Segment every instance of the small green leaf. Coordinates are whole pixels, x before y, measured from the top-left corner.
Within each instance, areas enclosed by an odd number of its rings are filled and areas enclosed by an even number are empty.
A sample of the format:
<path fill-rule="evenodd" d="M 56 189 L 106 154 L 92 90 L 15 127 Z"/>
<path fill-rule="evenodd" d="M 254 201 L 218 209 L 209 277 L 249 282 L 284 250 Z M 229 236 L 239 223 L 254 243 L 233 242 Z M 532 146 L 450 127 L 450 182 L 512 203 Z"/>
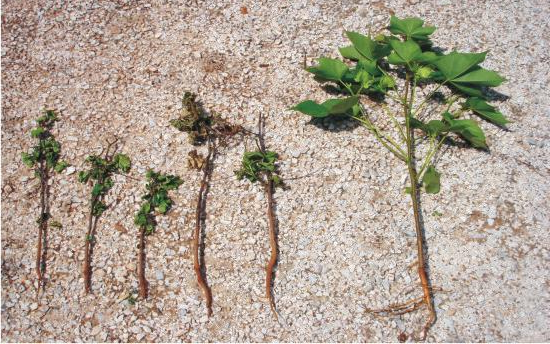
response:
<path fill-rule="evenodd" d="M 44 134 L 46 131 L 45 129 L 41 127 L 37 127 L 37 128 L 31 130 L 31 137 L 36 138 L 40 138 L 40 136 Z"/>
<path fill-rule="evenodd" d="M 123 172 L 126 173 L 130 170 L 131 166 L 131 161 L 129 157 L 127 155 L 123 154 L 116 154 L 114 158 L 114 162 L 115 162 L 117 168 Z"/>
<path fill-rule="evenodd" d="M 459 120 L 453 119 L 452 115 L 448 112 L 444 114 L 444 120 L 448 125 L 448 131 L 456 133 L 462 137 L 467 141 L 474 147 L 479 148 L 487 148 L 486 139 L 483 131 L 475 121 L 470 119 L 465 119 Z"/>
<path fill-rule="evenodd" d="M 69 166 L 69 164 L 65 161 L 58 161 L 55 166 L 54 168 L 55 172 L 59 173 L 61 172 Z"/>
<path fill-rule="evenodd" d="M 481 98 L 485 98 L 483 93 L 479 86 L 461 83 L 455 83 L 451 81 L 452 86 L 454 87 L 461 92 L 467 95 L 476 97 Z"/>
<path fill-rule="evenodd" d="M 90 172 L 88 171 L 80 171 L 78 175 L 78 178 L 79 182 L 83 183 L 87 183 L 90 177 Z"/>
<path fill-rule="evenodd" d="M 510 122 L 504 117 L 504 115 L 495 108 L 480 98 L 473 97 L 468 99 L 464 104 L 464 108 L 470 109 L 475 113 L 484 119 L 490 122 L 501 126 L 505 125 Z"/>
<path fill-rule="evenodd" d="M 321 105 L 311 100 L 307 100 L 300 103 L 292 108 L 290 109 L 295 110 L 301 112 L 305 114 L 313 117 L 320 118 L 326 117 L 330 114 L 329 113 L 328 109 Z"/>
<path fill-rule="evenodd" d="M 396 34 L 404 35 L 407 39 L 412 38 L 420 40 L 427 40 L 429 35 L 431 35 L 437 28 L 433 26 L 429 26 L 423 27 L 424 22 L 422 19 L 413 17 L 402 19 L 392 16 L 390 20 L 390 24 L 389 29 L 391 33 Z"/>
<path fill-rule="evenodd" d="M 440 173 L 436 171 L 436 170 L 433 166 L 429 166 L 424 174 L 422 181 L 425 187 L 426 192 L 432 194 L 437 194 L 440 190 Z"/>
<path fill-rule="evenodd" d="M 421 66 L 423 67 L 418 68 L 415 73 L 415 77 L 419 80 L 422 80 L 430 78 L 433 72 L 433 70 L 429 67 L 425 66 Z"/>
<path fill-rule="evenodd" d="M 311 67 L 306 70 L 316 75 L 316 77 L 327 80 L 338 81 L 341 79 L 348 70 L 348 66 L 341 61 L 337 59 L 325 58 L 319 58 L 318 61 L 319 62 L 318 66 Z"/>
<path fill-rule="evenodd" d="M 21 155 L 23 163 L 28 167 L 31 168 L 33 167 L 36 161 L 34 157 L 34 155 L 23 152 Z"/>

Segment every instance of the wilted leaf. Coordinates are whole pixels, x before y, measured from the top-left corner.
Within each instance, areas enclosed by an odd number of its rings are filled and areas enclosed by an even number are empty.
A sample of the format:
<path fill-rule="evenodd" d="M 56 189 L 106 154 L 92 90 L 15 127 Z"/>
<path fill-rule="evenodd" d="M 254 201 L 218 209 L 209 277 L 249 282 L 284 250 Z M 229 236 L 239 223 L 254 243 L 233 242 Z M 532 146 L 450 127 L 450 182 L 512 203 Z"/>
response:
<path fill-rule="evenodd" d="M 433 166 L 429 166 L 426 171 L 423 177 L 422 181 L 424 185 L 426 192 L 432 194 L 437 194 L 440 190 L 440 173 L 436 171 L 436 170 Z"/>
<path fill-rule="evenodd" d="M 497 125 L 501 126 L 506 124 L 510 122 L 504 117 L 504 115 L 495 108 L 483 100 L 479 98 L 474 97 L 468 99 L 464 104 L 464 108 L 471 109 L 475 113 L 484 119 Z"/>

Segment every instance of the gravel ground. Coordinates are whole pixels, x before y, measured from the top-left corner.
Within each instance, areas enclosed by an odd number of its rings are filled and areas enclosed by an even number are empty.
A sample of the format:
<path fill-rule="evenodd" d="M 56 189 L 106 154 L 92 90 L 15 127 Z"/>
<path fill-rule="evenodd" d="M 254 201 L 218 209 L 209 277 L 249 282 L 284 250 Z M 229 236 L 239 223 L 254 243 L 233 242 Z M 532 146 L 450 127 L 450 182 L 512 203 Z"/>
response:
<path fill-rule="evenodd" d="M 429 335 L 428 341 L 549 341 L 550 154 L 549 27 L 547 1 L 340 1 L 264 1 L 179 3 L 175 1 L 3 1 L 2 7 L 2 341 L 395 341 L 399 333 L 419 328 L 423 312 L 392 318 L 376 318 L 364 311 L 417 295 L 414 233 L 409 199 L 402 192 L 406 177 L 405 167 L 383 151 L 365 130 L 338 125 L 327 131 L 287 108 L 307 98 L 322 100 L 327 96 L 302 68 L 305 51 L 308 65 L 320 55 L 338 56 L 337 48 L 345 43 L 343 31 L 383 27 L 392 13 L 421 16 L 439 28 L 433 39 L 441 47 L 470 51 L 490 50 L 485 66 L 499 71 L 510 81 L 497 90 L 511 97 L 499 106 L 513 122 L 507 132 L 483 122 L 492 152 L 449 148 L 437 163 L 443 173 L 441 194 L 422 197 L 432 283 L 444 290 L 434 297 L 439 318 Z M 118 176 L 109 200 L 114 206 L 101 218 L 93 263 L 93 295 L 84 296 L 81 270 L 89 188 L 78 183 L 73 167 L 52 180 L 51 214 L 64 228 L 50 230 L 46 294 L 35 300 L 34 260 L 38 182 L 20 160 L 20 153 L 34 144 L 27 134 L 43 106 L 59 108 L 63 115 L 55 130 L 65 157 L 79 171 L 86 155 L 99 151 L 104 139 L 117 134 L 124 141 L 121 151 L 130 155 L 134 164 L 132 175 L 140 179 L 148 167 L 182 176 L 186 183 L 174 194 L 175 206 L 169 216 L 161 218 L 157 232 L 149 238 L 147 276 L 151 284 L 150 299 L 131 305 L 122 299 L 136 287 L 137 230 L 132 221 L 144 186 L 141 181 Z M 186 167 L 186 154 L 191 148 L 186 137 L 167 125 L 179 112 L 183 91 L 195 91 L 208 108 L 252 130 L 259 112 L 268 114 L 267 144 L 282 155 L 281 169 L 291 190 L 277 191 L 280 256 L 274 291 L 281 318 L 273 320 L 263 293 L 264 267 L 269 251 L 263 189 L 234 179 L 244 144 L 228 148 L 218 158 L 208 201 L 205 260 L 214 297 L 214 316 L 208 321 L 192 268 L 191 245 L 194 201 L 200 175 Z"/>

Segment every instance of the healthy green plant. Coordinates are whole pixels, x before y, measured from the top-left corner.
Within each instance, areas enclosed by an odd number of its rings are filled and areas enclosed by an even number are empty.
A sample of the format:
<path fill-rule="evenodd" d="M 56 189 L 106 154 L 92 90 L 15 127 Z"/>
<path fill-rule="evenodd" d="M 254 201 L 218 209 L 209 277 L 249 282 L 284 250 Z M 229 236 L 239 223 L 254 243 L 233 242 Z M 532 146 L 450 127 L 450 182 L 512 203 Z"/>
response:
<path fill-rule="evenodd" d="M 204 219 L 206 211 L 206 201 L 213 169 L 213 164 L 219 147 L 227 145 L 228 139 L 242 132 L 242 128 L 237 125 L 233 125 L 216 114 L 206 113 L 196 100 L 196 95 L 186 91 L 182 100 L 182 112 L 178 119 L 171 120 L 170 124 L 178 130 L 187 133 L 191 144 L 198 146 L 206 144 L 207 148 L 207 153 L 206 157 L 194 150 L 189 152 L 188 166 L 202 172 L 202 176 L 196 202 L 195 223 L 193 243 L 194 270 L 197 278 L 197 282 L 205 298 L 208 316 L 212 315 L 212 294 L 207 282 L 204 261 L 199 251 L 201 250 L 201 230 L 204 226 Z"/>
<path fill-rule="evenodd" d="M 172 201 L 168 194 L 168 191 L 177 189 L 183 182 L 178 176 L 163 174 L 150 170 L 146 174 L 146 194 L 142 196 L 143 202 L 138 212 L 135 217 L 134 222 L 139 228 L 139 243 L 138 266 L 139 296 L 145 299 L 148 293 L 148 283 L 145 277 L 145 254 L 146 236 L 153 234 L 157 225 L 156 218 L 156 214 L 166 214 L 170 209 L 172 205 Z"/>
<path fill-rule="evenodd" d="M 462 140 L 465 144 L 480 149 L 487 149 L 485 134 L 473 117 L 477 116 L 498 126 L 506 125 L 509 121 L 494 107 L 487 103 L 486 89 L 499 85 L 505 80 L 497 73 L 479 66 L 485 59 L 487 53 L 464 53 L 455 51 L 445 54 L 434 48 L 429 36 L 437 29 L 433 26 L 424 26 L 424 21 L 418 18 L 400 19 L 392 15 L 388 29 L 390 34 L 379 34 L 373 38 L 356 32 L 345 32 L 352 45 L 340 48 L 340 54 L 349 62 L 323 57 L 318 60 L 318 65 L 307 69 L 319 82 L 332 84 L 333 88 L 345 97 L 329 99 L 321 103 L 307 99 L 292 108 L 314 118 L 349 118 L 366 128 L 388 151 L 405 164 L 408 171 L 410 186 L 406 190 L 412 201 L 417 242 L 418 270 L 423 296 L 408 302 L 381 310 L 371 311 L 380 314 L 403 314 L 425 306 L 430 313 L 421 333 L 424 339 L 436 319 L 431 286 L 426 267 L 423 227 L 419 199 L 421 190 L 431 194 L 440 192 L 441 173 L 435 167 L 436 154 L 444 144 Z M 365 104 L 379 107 L 384 115 L 377 118 Z M 393 133 L 388 131 L 393 126 Z"/>
<path fill-rule="evenodd" d="M 274 206 L 274 188 L 278 186 L 283 186 L 282 180 L 277 171 L 276 162 L 278 158 L 278 154 L 272 151 L 266 150 L 264 138 L 265 122 L 264 116 L 260 114 L 258 128 L 258 138 L 257 142 L 258 150 L 245 152 L 242 159 L 241 167 L 235 174 L 239 180 L 246 179 L 253 183 L 259 182 L 264 188 L 267 200 L 267 214 L 269 226 L 269 234 L 271 250 L 271 256 L 266 268 L 266 280 L 265 285 L 266 297 L 269 301 L 270 307 L 273 313 L 277 316 L 273 293 L 272 283 L 274 279 L 274 275 L 273 271 L 276 265 L 278 257 L 278 250 L 276 229 L 277 225 Z"/>
<path fill-rule="evenodd" d="M 108 207 L 104 202 L 105 197 L 114 184 L 112 177 L 115 174 L 126 173 L 130 170 L 131 164 L 130 158 L 126 155 L 122 154 L 114 154 L 116 147 L 112 153 L 111 149 L 117 140 L 108 143 L 106 150 L 98 155 L 91 155 L 86 158 L 86 162 L 91 166 L 88 170 L 79 172 L 78 179 L 81 183 L 87 183 L 92 180 L 93 186 L 91 191 L 90 206 L 90 210 L 88 218 L 88 225 L 85 240 L 85 253 L 83 269 L 83 275 L 86 293 L 91 292 L 91 257 L 95 241 L 95 233 L 99 219 L 103 213 Z"/>
<path fill-rule="evenodd" d="M 46 235 L 50 216 L 49 209 L 49 181 L 52 173 L 55 172 L 61 173 L 68 165 L 68 163 L 60 159 L 61 149 L 61 145 L 55 138 L 51 131 L 58 118 L 54 110 L 45 110 L 43 115 L 36 120 L 37 126 L 30 131 L 31 137 L 38 140 L 37 144 L 33 147 L 31 151 L 22 153 L 22 161 L 28 167 L 34 169 L 35 175 L 40 181 L 40 213 L 37 220 L 38 228 L 38 233 L 36 257 L 36 265 L 35 269 L 38 281 L 37 294 L 44 285 L 44 275 L 46 267 L 45 257 L 46 243 Z"/>

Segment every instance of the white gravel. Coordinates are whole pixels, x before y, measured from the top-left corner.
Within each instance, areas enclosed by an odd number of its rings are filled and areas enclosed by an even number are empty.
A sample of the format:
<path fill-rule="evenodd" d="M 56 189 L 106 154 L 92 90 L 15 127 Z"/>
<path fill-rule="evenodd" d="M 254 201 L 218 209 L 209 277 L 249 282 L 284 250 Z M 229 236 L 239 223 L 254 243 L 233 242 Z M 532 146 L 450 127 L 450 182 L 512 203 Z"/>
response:
<path fill-rule="evenodd" d="M 7 1 L 2 2 L 2 341 L 395 341 L 400 332 L 419 328 L 422 312 L 395 318 L 376 318 L 363 311 L 416 295 L 415 252 L 410 202 L 402 192 L 406 171 L 361 128 L 327 131 L 307 123 L 309 119 L 287 109 L 304 99 L 326 99 L 326 95 L 302 68 L 305 51 L 308 65 L 320 55 L 336 56 L 345 41 L 342 31 L 376 29 L 388 23 L 390 13 L 421 16 L 439 28 L 434 37 L 440 47 L 470 51 L 490 50 L 485 66 L 500 71 L 509 81 L 497 90 L 511 97 L 498 106 L 513 121 L 508 132 L 483 123 L 492 151 L 448 149 L 437 165 L 443 173 L 441 194 L 423 197 L 432 282 L 445 291 L 435 295 L 438 320 L 429 335 L 428 341 L 550 341 L 549 273 L 550 183 L 549 7 L 547 1 L 341 1 L 247 1 L 241 2 L 205 1 Z M 76 182 L 76 172 L 57 175 L 53 181 L 51 203 L 53 218 L 63 224 L 63 229 L 50 228 L 46 293 L 35 300 L 34 260 L 38 183 L 20 160 L 20 152 L 33 145 L 27 133 L 44 105 L 63 111 L 56 132 L 66 159 L 80 171 L 86 155 L 98 151 L 105 137 L 119 134 L 134 164 L 132 175 L 141 179 L 147 167 L 178 174 L 186 181 L 174 195 L 175 207 L 168 216 L 159 218 L 158 231 L 149 238 L 147 276 L 151 286 L 150 299 L 133 305 L 123 299 L 138 286 L 135 271 L 137 232 L 132 221 L 144 183 L 119 176 L 108 200 L 114 204 L 100 221 L 93 263 L 93 295 L 84 296 L 81 271 L 89 189 Z M 275 298 L 281 315 L 278 322 L 273 319 L 263 293 L 264 265 L 268 256 L 267 224 L 262 189 L 232 177 L 245 146 L 230 147 L 218 158 L 208 202 L 206 238 L 206 264 L 214 298 L 214 316 L 208 321 L 192 268 L 191 241 L 194 205 L 199 175 L 186 167 L 188 138 L 169 127 L 168 120 L 177 116 L 183 91 L 195 91 L 207 107 L 253 130 L 259 112 L 268 115 L 267 144 L 282 155 L 281 170 L 291 186 L 289 191 L 277 191 L 280 257 L 275 283 Z"/>

